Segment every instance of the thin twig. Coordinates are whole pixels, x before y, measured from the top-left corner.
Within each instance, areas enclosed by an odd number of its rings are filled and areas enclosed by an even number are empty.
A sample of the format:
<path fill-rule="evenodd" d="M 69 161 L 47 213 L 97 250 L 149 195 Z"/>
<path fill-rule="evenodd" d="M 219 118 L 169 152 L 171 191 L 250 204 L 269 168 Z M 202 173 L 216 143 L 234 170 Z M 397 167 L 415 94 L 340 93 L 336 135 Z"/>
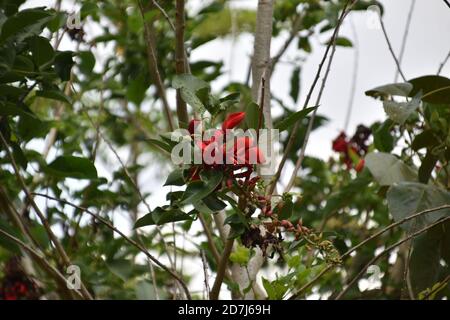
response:
<path fill-rule="evenodd" d="M 403 36 L 401 48 L 398 59 L 399 61 L 399 65 L 401 65 L 403 57 L 405 50 L 406 44 L 410 26 L 412 20 L 412 16 L 414 9 L 416 1 L 417 0 L 412 0 L 411 3 L 410 8 L 407 19 Z M 399 70 L 397 69 L 395 74 L 394 83 L 397 82 L 398 77 L 399 73 Z"/>
<path fill-rule="evenodd" d="M 374 257 L 370 260 L 350 282 L 343 291 L 336 296 L 335 300 L 338 300 L 342 298 L 355 283 L 355 282 L 359 280 L 365 272 L 367 268 L 375 262 L 381 257 L 403 243 L 411 239 L 444 222 L 450 220 L 450 217 L 446 217 L 419 230 L 406 237 L 390 246 Z"/>
<path fill-rule="evenodd" d="M 330 50 L 336 38 L 339 27 L 342 23 L 346 15 L 347 10 L 352 0 L 348 0 L 346 3 L 338 20 L 331 39 L 327 46 L 313 81 L 302 108 L 303 111 L 308 105 L 313 92 L 320 77 L 321 72 L 327 58 Z M 290 151 L 293 145 L 296 140 L 299 127 L 301 121 L 300 120 L 295 123 L 293 128 L 292 133 L 289 139 L 283 154 L 281 161 L 268 189 L 268 195 L 272 195 L 280 176 Z M 359 0 L 353 0 L 353 3 L 350 5 L 353 5 Z"/>
<path fill-rule="evenodd" d="M 405 76 L 401 69 L 400 63 L 395 54 L 388 36 L 386 30 L 382 17 L 380 12 L 378 12 L 379 16 L 379 20 L 382 30 L 384 36 L 388 46 L 388 48 L 395 62 L 397 69 L 398 72 L 402 78 L 405 82 L 407 81 Z"/>
<path fill-rule="evenodd" d="M 438 69 L 437 74 L 438 76 L 441 73 L 446 63 L 449 61 L 450 57 L 450 51 L 449 51 L 445 59 L 443 60 Z"/>
<path fill-rule="evenodd" d="M 33 193 L 33 195 L 42 197 L 62 203 L 66 204 L 82 211 L 83 212 L 87 213 L 112 230 L 120 235 L 124 239 L 133 246 L 146 255 L 146 257 L 171 275 L 174 279 L 178 281 L 184 290 L 186 296 L 190 301 L 191 297 L 188 288 L 184 281 L 179 277 L 177 273 L 166 266 L 158 260 L 158 259 L 148 252 L 148 250 L 138 243 L 127 236 L 109 222 L 97 214 L 91 211 L 86 208 L 79 206 L 68 201 L 44 194 L 38 193 Z"/>

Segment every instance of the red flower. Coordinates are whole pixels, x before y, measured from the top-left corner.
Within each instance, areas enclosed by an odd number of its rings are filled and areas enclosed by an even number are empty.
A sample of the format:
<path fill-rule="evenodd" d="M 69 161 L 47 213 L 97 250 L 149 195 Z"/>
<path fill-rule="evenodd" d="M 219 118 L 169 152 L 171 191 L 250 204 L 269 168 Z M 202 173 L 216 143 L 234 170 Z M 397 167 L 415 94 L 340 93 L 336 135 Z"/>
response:
<path fill-rule="evenodd" d="M 346 134 L 343 132 L 341 132 L 337 138 L 332 142 L 332 149 L 337 152 L 341 152 L 346 153 L 348 150 L 348 142 L 346 138 Z"/>
<path fill-rule="evenodd" d="M 195 127 L 199 125 L 200 121 L 201 120 L 193 119 L 189 122 L 188 130 L 191 135 L 194 134 L 195 130 Z"/>
<path fill-rule="evenodd" d="M 231 129 L 232 129 L 238 125 L 245 117 L 245 112 L 237 112 L 229 115 L 223 123 L 222 126 L 222 130 Z"/>

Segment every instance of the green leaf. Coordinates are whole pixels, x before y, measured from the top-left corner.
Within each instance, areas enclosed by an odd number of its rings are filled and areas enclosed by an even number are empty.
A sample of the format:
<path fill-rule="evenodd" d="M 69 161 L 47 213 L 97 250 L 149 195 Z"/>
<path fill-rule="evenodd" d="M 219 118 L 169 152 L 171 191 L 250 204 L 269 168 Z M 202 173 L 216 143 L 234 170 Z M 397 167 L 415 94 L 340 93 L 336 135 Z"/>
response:
<path fill-rule="evenodd" d="M 210 194 L 218 187 L 222 180 L 223 176 L 223 172 L 219 170 L 208 170 L 200 172 L 201 181 L 194 181 L 189 183 L 187 187 L 184 195 L 182 199 L 181 204 L 186 204 L 198 202 Z"/>
<path fill-rule="evenodd" d="M 173 222 L 188 220 L 192 220 L 192 217 L 181 210 L 176 208 L 174 208 L 167 206 L 161 207 L 156 207 L 152 212 L 145 215 L 136 221 L 134 228 L 139 228 L 144 226 L 155 225 L 162 225 L 166 223 Z"/>
<path fill-rule="evenodd" d="M 73 156 L 61 156 L 57 158 L 45 168 L 46 172 L 51 175 L 64 178 L 69 177 L 79 179 L 97 179 L 97 171 L 93 163 L 89 159 Z"/>
<path fill-rule="evenodd" d="M 17 42 L 21 42 L 28 37 L 31 36 L 40 34 L 45 24 L 53 18 L 52 13 L 41 8 L 35 8 L 29 9 L 22 10 L 7 19 L 3 25 L 1 29 L 0 38 L 0 44 L 4 43 L 7 40 L 13 38 Z"/>
<path fill-rule="evenodd" d="M 386 153 L 379 152 L 377 153 L 369 153 L 365 158 L 365 162 L 367 167 L 379 185 L 383 186 L 387 186 L 391 185 L 395 183 L 406 181 L 417 181 L 417 172 L 405 164 L 400 160 L 393 155 Z"/>
<path fill-rule="evenodd" d="M 391 152 L 394 147 L 394 138 L 391 134 L 391 129 L 393 125 L 393 121 L 389 119 L 388 119 L 375 129 L 374 130 L 374 144 L 377 150 L 381 151 L 382 152 Z"/>
<path fill-rule="evenodd" d="M 164 186 L 181 186 L 185 184 L 184 177 L 184 170 L 182 169 L 176 169 L 170 173 L 165 183 L 164 182 Z"/>
<path fill-rule="evenodd" d="M 220 102 L 225 102 L 230 101 L 234 103 L 238 103 L 240 99 L 240 92 L 234 92 L 232 93 L 231 93 L 222 98 L 219 99 Z"/>
<path fill-rule="evenodd" d="M 73 53 L 70 51 L 60 51 L 62 52 L 57 52 L 55 58 L 54 62 L 55 66 L 55 70 L 58 75 L 61 79 L 62 81 L 66 81 L 70 80 L 71 69 L 74 64 L 73 57 L 72 59 Z"/>
<path fill-rule="evenodd" d="M 202 199 L 202 202 L 213 212 L 217 212 L 222 210 L 226 207 L 226 203 L 217 198 L 214 194 L 212 194 Z"/>
<path fill-rule="evenodd" d="M 139 106 L 142 102 L 144 100 L 146 91 L 148 87 L 143 75 L 141 75 L 131 81 L 130 80 L 126 89 L 126 98 L 137 106 Z"/>
<path fill-rule="evenodd" d="M 91 75 L 96 63 L 95 57 L 91 51 L 81 51 L 76 54 L 79 56 L 80 60 L 79 67 L 80 71 L 86 75 Z"/>
<path fill-rule="evenodd" d="M 428 183 L 428 181 L 434 168 L 435 168 L 436 162 L 438 161 L 438 157 L 437 157 L 432 153 L 430 149 L 428 149 L 425 157 L 422 161 L 421 165 L 418 172 L 419 180 L 419 182 L 424 183 Z"/>
<path fill-rule="evenodd" d="M 201 99 L 196 95 L 197 91 L 204 88 L 210 88 L 208 83 L 189 74 L 183 74 L 181 75 L 177 75 L 173 78 L 172 85 L 175 89 L 180 89 L 181 96 L 184 101 L 196 110 L 202 114 L 205 110 L 205 106 Z"/>
<path fill-rule="evenodd" d="M 38 90 L 40 91 L 36 91 L 36 96 L 50 99 L 60 101 L 66 103 L 70 105 L 72 103 L 70 98 L 61 91 L 57 90 Z"/>
<path fill-rule="evenodd" d="M 111 272 L 125 282 L 126 281 L 132 276 L 133 272 L 133 265 L 131 261 L 126 259 L 116 259 L 118 260 L 113 260 L 106 263 L 106 265 Z"/>
<path fill-rule="evenodd" d="M 450 79 L 442 76 L 431 75 L 415 78 L 408 81 L 413 85 L 413 89 L 410 93 L 410 96 L 415 96 L 418 94 L 422 94 L 422 101 L 437 104 L 450 104 Z"/>
<path fill-rule="evenodd" d="M 154 146 L 158 147 L 158 148 L 163 150 L 169 153 L 169 155 L 172 151 L 172 147 L 168 144 L 162 141 L 155 139 L 150 138 L 144 140 Z"/>
<path fill-rule="evenodd" d="M 420 105 L 420 100 L 415 98 L 408 102 L 383 101 L 383 107 L 386 113 L 391 120 L 399 124 L 403 125 L 408 118 Z"/>
<path fill-rule="evenodd" d="M 262 278 L 262 282 L 268 296 L 269 301 L 270 300 L 279 300 L 283 299 L 283 298 L 286 293 L 288 289 L 288 287 L 286 284 L 279 280 L 275 280 L 271 282 L 263 277 Z"/>
<path fill-rule="evenodd" d="M 0 248 L 3 248 L 16 254 L 20 254 L 20 247 L 14 242 L 7 237 L 0 233 Z M 22 239 L 22 237 L 18 230 L 17 230 L 11 226 L 0 216 L 0 230 L 1 230 L 20 239 Z"/>
<path fill-rule="evenodd" d="M 178 89 L 186 88 L 193 92 L 195 92 L 200 89 L 202 88 L 209 87 L 208 83 L 192 75 L 188 74 L 182 74 L 180 75 L 175 75 L 173 79 L 172 84 L 173 88 Z"/>
<path fill-rule="evenodd" d="M 312 48 L 308 37 L 300 37 L 298 41 L 298 48 L 303 50 L 308 53 L 310 53 L 312 52 Z"/>
<path fill-rule="evenodd" d="M 450 193 L 440 188 L 430 185 L 414 182 L 401 182 L 390 187 L 387 194 L 388 207 L 395 221 L 399 221 L 409 216 L 424 210 L 438 207 L 450 203 Z M 415 229 L 416 230 L 426 226 L 438 220 L 439 219 L 450 215 L 450 209 L 443 209 L 436 211 L 422 215 L 417 218 L 402 224 L 402 227 L 407 230 Z"/>
<path fill-rule="evenodd" d="M 246 266 L 248 263 L 250 259 L 251 255 L 251 251 L 250 249 L 238 244 L 235 249 L 230 255 L 230 261 L 231 261 L 238 264 L 242 266 Z"/>
<path fill-rule="evenodd" d="M 279 123 L 276 127 L 276 129 L 277 129 L 281 132 L 288 129 L 289 127 L 293 125 L 298 121 L 299 121 L 305 117 L 311 112 L 317 108 L 317 106 L 313 107 L 309 107 L 294 113 L 293 113 Z"/>
<path fill-rule="evenodd" d="M 412 149 L 416 151 L 426 147 L 432 147 L 438 144 L 439 142 L 434 135 L 433 131 L 431 130 L 424 130 L 424 131 L 417 135 L 414 139 L 412 143 Z"/>
<path fill-rule="evenodd" d="M 444 233 L 449 232 L 448 229 L 450 226 L 449 222 L 445 225 L 439 225 L 429 230 L 425 233 L 420 235 L 414 239 L 411 257 L 409 267 L 409 275 L 411 283 L 411 288 L 414 294 L 417 295 L 424 290 L 432 287 L 435 283 L 439 281 L 440 270 L 442 269 L 440 262 L 442 253 L 443 253 L 441 248 L 447 248 L 443 250 L 448 250 L 448 246 L 450 243 L 444 243 L 445 239 Z"/>
<path fill-rule="evenodd" d="M 38 67 L 43 67 L 53 61 L 55 53 L 48 39 L 43 37 L 35 36 L 29 39 L 30 46 L 30 50 L 31 50 L 34 62 L 36 63 Z"/>
<path fill-rule="evenodd" d="M 335 41 L 336 46 L 348 47 L 352 47 L 353 45 L 351 41 L 347 38 L 343 37 L 337 37 Z M 331 40 L 331 39 L 326 43 L 329 44 Z"/>
<path fill-rule="evenodd" d="M 258 130 L 259 120 L 260 110 L 258 104 L 251 102 L 251 103 L 247 105 L 245 112 L 246 112 L 245 120 L 247 125 L 249 129 L 253 129 Z"/>
<path fill-rule="evenodd" d="M 294 69 L 291 76 L 290 85 L 290 95 L 294 102 L 297 102 L 300 90 L 300 75 L 301 69 L 302 68 L 298 67 Z"/>
<path fill-rule="evenodd" d="M 289 219 L 292 215 L 294 205 L 292 201 L 292 199 L 285 199 L 283 205 L 278 215 L 279 219 L 284 220 L 285 220 Z"/>
<path fill-rule="evenodd" d="M 382 98 L 386 98 L 390 96 L 400 96 L 407 97 L 413 89 L 413 85 L 411 83 L 405 82 L 407 83 L 399 83 L 389 84 L 377 87 L 373 89 L 369 90 L 364 93 L 368 96 L 370 96 L 376 98 L 380 97 Z"/>

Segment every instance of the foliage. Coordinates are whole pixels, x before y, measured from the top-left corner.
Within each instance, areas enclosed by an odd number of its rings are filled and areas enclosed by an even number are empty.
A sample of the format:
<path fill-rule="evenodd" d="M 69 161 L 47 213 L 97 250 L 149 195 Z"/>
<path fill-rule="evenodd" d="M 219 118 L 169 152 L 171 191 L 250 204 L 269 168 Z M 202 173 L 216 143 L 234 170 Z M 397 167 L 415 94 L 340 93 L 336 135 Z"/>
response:
<path fill-rule="evenodd" d="M 198 263 L 222 276 L 233 298 L 241 298 L 254 291 L 253 279 L 245 289 L 230 276 L 225 260 L 250 274 L 252 259 L 263 256 L 262 271 L 272 276 L 259 276 L 267 299 L 309 298 L 314 292 L 324 298 L 343 298 L 432 299 L 449 298 L 450 238 L 450 179 L 450 78 L 429 74 L 400 83 L 382 85 L 367 91 L 366 95 L 379 100 L 387 119 L 369 127 L 358 126 L 353 134 L 344 131 L 329 144 L 335 155 L 326 160 L 307 156 L 303 160 L 300 174 L 294 177 L 294 192 L 267 193 L 272 180 L 259 174 L 266 157 L 255 143 L 257 136 L 224 138 L 226 131 L 263 128 L 261 102 L 253 99 L 248 81 L 227 83 L 222 61 L 209 60 L 189 61 L 195 51 L 220 37 L 238 37 L 246 33 L 254 34 L 257 14 L 251 10 L 229 8 L 226 1 L 204 1 L 195 12 L 185 11 L 185 55 L 189 65 L 184 73 L 177 72 L 175 53 L 176 34 L 165 17 L 175 21 L 176 9 L 172 2 L 160 2 L 164 13 L 150 2 L 77 0 L 83 26 L 69 29 L 70 12 L 42 7 L 22 9 L 22 1 L 0 2 L 0 271 L 0 298 L 49 298 L 144 299 L 189 297 L 181 284 L 196 287 L 183 261 Z M 272 123 L 281 133 L 280 148 L 285 149 L 295 129 L 297 136 L 286 159 L 294 165 L 298 160 L 298 150 L 305 148 L 309 122 L 314 131 L 329 120 L 318 112 L 320 105 L 299 110 L 295 104 L 304 99 L 302 65 L 313 49 L 309 40 L 320 35 L 324 46 L 334 45 L 351 49 L 354 44 L 346 37 L 330 38 L 346 1 L 286 0 L 274 2 L 273 38 L 294 31 L 292 40 L 299 52 L 291 75 L 286 75 L 291 101 L 282 101 L 272 92 L 272 106 L 280 111 Z M 374 262 L 380 269 L 380 288 L 367 290 L 349 284 L 380 251 L 419 231 L 424 231 Z M 177 119 L 174 105 L 165 113 L 166 92 L 187 104 L 191 122 L 178 124 L 189 129 L 175 142 L 167 119 Z M 211 154 L 212 163 L 169 165 L 179 141 L 202 156 Z M 66 276 L 69 265 L 79 265 L 86 291 L 70 291 L 52 269 Z M 144 183 L 167 202 L 155 207 L 143 188 Z M 359 1 L 352 10 L 365 10 L 377 1 Z M 387 231 L 352 252 L 353 248 L 386 227 Z M 215 91 L 210 84 L 218 80 L 225 85 Z M 87 25 L 93 26 L 102 32 L 90 35 Z M 63 38 L 73 49 L 61 50 Z M 234 243 L 224 260 L 218 259 Z M 40 254 L 33 256 L 24 244 Z M 207 139 L 198 138 L 206 132 L 211 133 Z M 152 49 L 156 57 L 156 65 L 151 59 Z M 130 225 L 129 232 L 117 233 Z M 192 293 L 194 299 L 206 297 Z"/>

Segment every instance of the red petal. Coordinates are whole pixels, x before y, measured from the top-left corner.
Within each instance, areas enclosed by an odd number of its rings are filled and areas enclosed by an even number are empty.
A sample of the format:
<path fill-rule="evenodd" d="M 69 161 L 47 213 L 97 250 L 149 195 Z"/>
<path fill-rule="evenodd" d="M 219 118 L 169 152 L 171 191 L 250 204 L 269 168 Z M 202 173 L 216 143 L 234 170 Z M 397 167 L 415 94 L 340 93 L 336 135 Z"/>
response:
<path fill-rule="evenodd" d="M 222 125 L 222 129 L 224 130 L 228 129 L 231 129 L 237 126 L 245 117 L 245 112 L 237 112 L 229 115 L 223 123 Z"/>

